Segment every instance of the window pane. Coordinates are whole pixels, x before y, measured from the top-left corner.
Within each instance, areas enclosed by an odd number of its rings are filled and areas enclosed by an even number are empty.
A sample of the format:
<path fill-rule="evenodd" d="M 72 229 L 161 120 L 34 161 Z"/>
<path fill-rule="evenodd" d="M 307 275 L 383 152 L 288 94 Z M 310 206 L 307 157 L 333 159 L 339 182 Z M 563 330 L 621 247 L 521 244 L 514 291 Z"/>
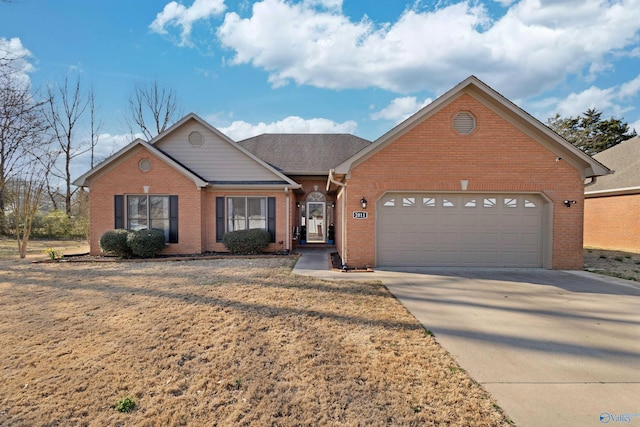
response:
<path fill-rule="evenodd" d="M 246 229 L 246 199 L 243 197 L 232 197 L 227 199 L 227 210 L 228 218 L 227 231 L 235 231 L 242 230 Z"/>
<path fill-rule="evenodd" d="M 169 196 L 150 196 L 150 216 L 152 220 L 159 219 L 169 219 Z"/>
<path fill-rule="evenodd" d="M 266 198 L 247 198 L 247 208 L 248 210 L 247 215 L 249 220 L 248 229 L 266 229 L 266 221 L 267 217 L 266 210 Z"/>
<path fill-rule="evenodd" d="M 154 229 L 158 230 L 163 232 L 165 237 L 165 242 L 169 242 L 169 221 L 168 219 L 162 220 L 164 219 L 152 219 L 151 222 L 151 228 Z"/>
<path fill-rule="evenodd" d="M 428 207 L 435 207 L 436 205 L 436 199 L 431 197 L 424 197 L 423 200 L 423 206 Z"/>
<path fill-rule="evenodd" d="M 496 206 L 496 199 L 494 198 L 485 198 L 483 203 L 483 207 L 488 208 L 492 208 Z"/>
<path fill-rule="evenodd" d="M 134 230 L 143 229 L 148 227 L 147 216 L 147 196 L 127 196 L 127 229 Z"/>
<path fill-rule="evenodd" d="M 517 206 L 517 199 L 513 198 L 504 198 L 504 207 L 511 208 L 516 208 Z"/>

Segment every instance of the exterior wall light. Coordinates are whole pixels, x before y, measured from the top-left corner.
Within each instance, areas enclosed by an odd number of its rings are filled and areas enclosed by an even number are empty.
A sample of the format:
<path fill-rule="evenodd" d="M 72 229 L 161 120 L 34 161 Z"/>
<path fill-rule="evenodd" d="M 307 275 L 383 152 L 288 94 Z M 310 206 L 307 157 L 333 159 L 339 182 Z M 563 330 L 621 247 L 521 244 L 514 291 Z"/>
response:
<path fill-rule="evenodd" d="M 298 202 L 300 201 L 296 202 L 296 207 L 299 208 L 300 208 L 300 202 Z"/>
<path fill-rule="evenodd" d="M 362 208 L 365 209 L 367 208 L 367 203 L 368 203 L 364 196 L 363 196 L 361 200 L 360 201 Z"/>
<path fill-rule="evenodd" d="M 570 208 L 572 204 L 576 204 L 577 203 L 576 200 L 565 200 L 564 203 L 566 207 Z"/>

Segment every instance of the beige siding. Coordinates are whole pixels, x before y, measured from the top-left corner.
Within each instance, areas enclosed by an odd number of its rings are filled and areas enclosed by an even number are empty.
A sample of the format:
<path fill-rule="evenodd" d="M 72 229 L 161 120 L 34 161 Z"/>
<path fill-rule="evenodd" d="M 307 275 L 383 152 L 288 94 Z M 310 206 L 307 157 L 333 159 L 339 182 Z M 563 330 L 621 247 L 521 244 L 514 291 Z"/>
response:
<path fill-rule="evenodd" d="M 188 120 L 185 124 L 158 142 L 156 146 L 203 178 L 208 181 L 279 181 L 283 180 L 244 152 L 194 120 Z M 194 147 L 189 143 L 188 136 L 193 131 L 201 132 L 204 142 L 200 147 Z"/>

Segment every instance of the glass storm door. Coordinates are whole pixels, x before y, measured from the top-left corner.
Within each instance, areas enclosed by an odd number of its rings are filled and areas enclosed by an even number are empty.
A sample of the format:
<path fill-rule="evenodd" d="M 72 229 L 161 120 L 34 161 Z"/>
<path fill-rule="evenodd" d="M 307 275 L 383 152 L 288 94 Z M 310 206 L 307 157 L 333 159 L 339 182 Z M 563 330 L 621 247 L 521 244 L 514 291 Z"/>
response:
<path fill-rule="evenodd" d="M 325 242 L 326 231 L 325 222 L 325 214 L 326 202 L 307 202 L 307 219 L 306 223 L 307 227 L 307 242 Z"/>

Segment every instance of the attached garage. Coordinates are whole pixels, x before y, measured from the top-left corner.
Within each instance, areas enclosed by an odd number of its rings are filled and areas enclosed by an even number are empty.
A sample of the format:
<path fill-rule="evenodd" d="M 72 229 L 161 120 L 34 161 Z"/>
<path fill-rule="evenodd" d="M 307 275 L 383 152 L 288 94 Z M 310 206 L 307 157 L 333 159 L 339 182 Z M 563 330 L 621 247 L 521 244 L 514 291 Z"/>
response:
<path fill-rule="evenodd" d="M 455 266 L 478 267 L 543 267 L 544 219 L 544 199 L 538 195 L 529 194 L 409 193 L 387 193 L 378 200 L 376 208 L 376 230 L 377 266 Z"/>

